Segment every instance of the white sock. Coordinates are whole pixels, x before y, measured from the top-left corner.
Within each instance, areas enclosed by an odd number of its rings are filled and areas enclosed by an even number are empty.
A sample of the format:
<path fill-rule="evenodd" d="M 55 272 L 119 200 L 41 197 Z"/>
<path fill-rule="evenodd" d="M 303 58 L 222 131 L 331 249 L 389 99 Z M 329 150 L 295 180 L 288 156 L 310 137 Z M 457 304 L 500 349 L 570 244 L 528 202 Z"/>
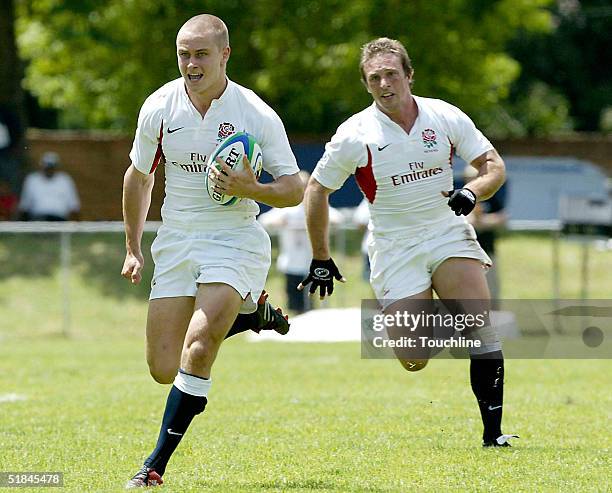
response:
<path fill-rule="evenodd" d="M 502 350 L 502 346 L 496 329 L 490 325 L 489 325 L 473 330 L 465 335 L 470 339 L 481 342 L 481 346 L 479 348 L 473 347 L 468 348 L 470 355 L 480 355 Z"/>
<path fill-rule="evenodd" d="M 202 397 L 207 397 L 208 393 L 212 384 L 212 380 L 186 373 L 182 370 L 180 368 L 174 381 L 174 386 L 183 392 L 190 395 Z"/>

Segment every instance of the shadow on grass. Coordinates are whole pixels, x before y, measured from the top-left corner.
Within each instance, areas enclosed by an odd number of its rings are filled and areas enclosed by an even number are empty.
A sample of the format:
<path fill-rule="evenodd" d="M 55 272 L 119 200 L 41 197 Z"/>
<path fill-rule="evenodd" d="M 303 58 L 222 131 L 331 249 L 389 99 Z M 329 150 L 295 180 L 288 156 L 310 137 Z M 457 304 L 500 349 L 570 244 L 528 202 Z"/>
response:
<path fill-rule="evenodd" d="M 145 265 L 142 275 L 142 282 L 138 285 L 134 285 L 120 275 L 125 257 L 125 246 L 123 234 L 116 234 L 99 235 L 94 238 L 82 237 L 76 239 L 74 250 L 82 251 L 84 255 L 73 255 L 73 264 L 83 277 L 93 284 L 106 296 L 118 298 L 132 297 L 140 299 L 148 299 L 154 266 L 150 253 L 150 247 L 155 235 L 151 233 L 144 233 L 142 241 L 142 250 L 144 257 Z"/>
<path fill-rule="evenodd" d="M 155 235 L 147 232 L 143 237 L 142 247 L 145 258 L 145 268 L 140 285 L 133 285 L 120 275 L 125 255 L 124 237 L 122 233 L 95 233 L 93 234 L 75 234 L 71 236 L 71 274 L 80 276 L 100 290 L 103 295 L 120 299 L 127 297 L 143 299 L 148 298 L 153 270 L 153 264 L 150 254 L 150 247 Z M 61 266 L 60 234 L 5 234 L 0 239 L 0 281 L 13 277 L 42 278 L 56 275 Z"/>
<path fill-rule="evenodd" d="M 51 234 L 3 234 L 0 238 L 0 279 L 6 279 L 14 276 L 29 277 L 43 277 L 51 275 L 59 264 L 60 260 L 60 239 L 59 234 L 49 233 Z"/>
<path fill-rule="evenodd" d="M 280 480 L 268 481 L 259 481 L 239 483 L 228 485 L 227 481 L 219 482 L 207 480 L 202 485 L 206 490 L 217 491 L 231 491 L 254 491 L 273 490 L 280 491 L 303 490 L 318 491 L 316 490 L 335 491 L 340 491 L 345 492 L 347 490 L 345 485 L 340 485 L 333 481 L 317 479 L 307 479 L 305 480 L 292 480 L 284 481 Z M 360 487 L 349 491 L 364 491 L 376 493 L 386 493 L 393 490 L 367 486 L 369 487 Z"/>
<path fill-rule="evenodd" d="M 85 282 L 94 286 L 105 296 L 117 299 L 129 298 L 148 299 L 154 266 L 150 254 L 150 247 L 155 237 L 155 233 L 144 233 L 142 243 L 142 250 L 145 257 L 145 267 L 140 285 L 133 285 L 127 280 L 121 277 L 120 273 L 125 256 L 124 233 L 78 233 L 71 235 L 71 276 L 81 276 Z M 61 238 L 59 233 L 46 233 L 14 234 L 0 235 L 0 281 L 15 277 L 35 279 L 56 276 L 61 268 Z M 347 243 L 352 246 L 349 250 L 358 249 L 361 236 L 354 234 L 347 238 Z"/>

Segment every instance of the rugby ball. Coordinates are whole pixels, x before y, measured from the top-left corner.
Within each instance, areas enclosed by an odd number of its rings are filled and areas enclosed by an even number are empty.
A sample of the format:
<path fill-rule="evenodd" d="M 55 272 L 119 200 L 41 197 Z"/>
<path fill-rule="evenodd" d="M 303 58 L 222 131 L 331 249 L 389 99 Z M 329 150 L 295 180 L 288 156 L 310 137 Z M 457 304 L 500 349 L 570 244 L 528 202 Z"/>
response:
<path fill-rule="evenodd" d="M 237 132 L 219 143 L 215 151 L 210 157 L 207 163 L 206 183 L 206 187 L 208 194 L 213 201 L 221 205 L 227 206 L 235 204 L 239 202 L 240 198 L 233 196 L 224 194 L 216 189 L 216 185 L 211 178 L 212 170 L 213 166 L 219 169 L 220 167 L 216 160 L 219 158 L 233 169 L 242 169 L 244 154 L 248 158 L 252 169 L 258 180 L 262 170 L 263 158 L 261 148 L 253 136 L 245 132 Z"/>

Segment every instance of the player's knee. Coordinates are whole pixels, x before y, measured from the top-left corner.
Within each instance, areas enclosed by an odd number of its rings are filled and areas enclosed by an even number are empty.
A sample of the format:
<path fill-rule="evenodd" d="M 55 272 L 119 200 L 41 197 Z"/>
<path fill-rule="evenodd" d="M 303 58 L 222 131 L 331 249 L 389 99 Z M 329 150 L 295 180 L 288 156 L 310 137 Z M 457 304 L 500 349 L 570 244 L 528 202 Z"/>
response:
<path fill-rule="evenodd" d="M 400 363 L 407 371 L 412 372 L 420 371 L 427 365 L 428 361 L 427 359 L 399 359 Z"/>
<path fill-rule="evenodd" d="M 147 360 L 148 365 L 150 374 L 154 380 L 158 383 L 163 384 L 169 384 L 173 383 L 173 382 L 178 370 L 178 366 L 170 364 L 166 362 L 156 360 L 148 357 Z"/>
<path fill-rule="evenodd" d="M 214 347 L 219 345 L 221 341 L 217 341 L 208 336 L 204 336 L 190 342 L 187 347 L 188 354 L 188 358 L 191 364 L 194 364 L 198 366 L 206 365 L 214 352 Z"/>
<path fill-rule="evenodd" d="M 156 366 L 150 363 L 149 364 L 149 370 L 150 374 L 154 380 L 158 383 L 163 384 L 172 384 L 179 368 L 171 367 L 173 368 L 167 367 Z"/>

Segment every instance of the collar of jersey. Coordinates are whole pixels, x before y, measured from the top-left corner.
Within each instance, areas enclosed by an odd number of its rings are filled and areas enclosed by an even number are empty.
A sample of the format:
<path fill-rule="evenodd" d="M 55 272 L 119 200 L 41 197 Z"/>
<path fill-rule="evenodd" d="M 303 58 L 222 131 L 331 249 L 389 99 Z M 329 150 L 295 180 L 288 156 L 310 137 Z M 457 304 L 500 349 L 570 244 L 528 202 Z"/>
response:
<path fill-rule="evenodd" d="M 223 104 L 230 97 L 230 93 L 234 90 L 235 83 L 226 77 L 227 85 L 225 89 L 219 98 L 213 99 L 211 102 L 211 107 Z M 194 113 L 199 115 L 197 110 L 191 101 L 188 94 L 184 83 L 182 83 L 182 94 L 185 99 L 187 103 Z M 179 79 L 182 81 L 182 78 Z"/>
<path fill-rule="evenodd" d="M 409 134 L 407 134 L 401 126 L 395 122 L 385 113 L 377 106 L 376 102 L 373 102 L 372 105 L 375 113 L 377 117 L 381 122 L 386 124 L 401 132 L 404 136 L 412 138 L 416 135 L 413 131 L 417 125 L 421 117 L 423 111 L 422 107 L 419 103 L 419 97 L 414 95 L 413 96 L 418 108 L 418 112 L 417 117 Z"/>
<path fill-rule="evenodd" d="M 229 98 L 229 94 L 233 91 L 235 83 L 232 81 L 227 77 L 226 76 L 227 84 L 225 89 L 223 92 L 220 97 L 211 101 L 211 107 L 216 105 L 220 105 L 224 103 Z"/>

